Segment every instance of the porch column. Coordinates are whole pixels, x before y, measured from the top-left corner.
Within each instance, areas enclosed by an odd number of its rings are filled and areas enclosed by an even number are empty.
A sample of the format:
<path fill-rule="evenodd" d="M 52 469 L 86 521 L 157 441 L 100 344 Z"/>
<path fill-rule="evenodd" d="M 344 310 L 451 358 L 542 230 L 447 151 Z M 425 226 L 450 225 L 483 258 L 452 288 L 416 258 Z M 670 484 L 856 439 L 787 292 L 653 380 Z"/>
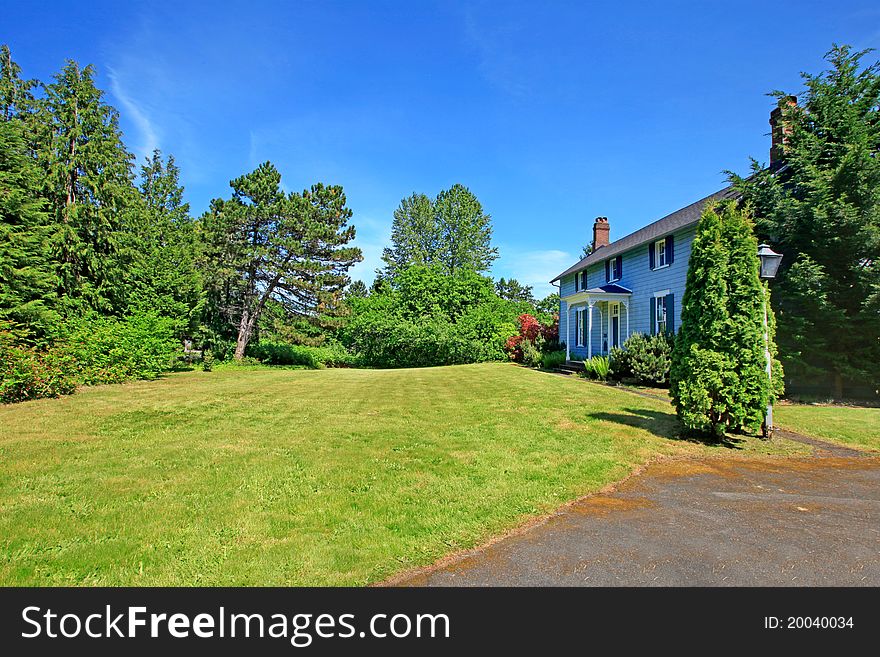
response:
<path fill-rule="evenodd" d="M 587 336 L 588 356 L 589 360 L 592 356 L 592 316 L 593 306 L 595 302 L 589 302 L 588 305 L 588 327 Z"/>

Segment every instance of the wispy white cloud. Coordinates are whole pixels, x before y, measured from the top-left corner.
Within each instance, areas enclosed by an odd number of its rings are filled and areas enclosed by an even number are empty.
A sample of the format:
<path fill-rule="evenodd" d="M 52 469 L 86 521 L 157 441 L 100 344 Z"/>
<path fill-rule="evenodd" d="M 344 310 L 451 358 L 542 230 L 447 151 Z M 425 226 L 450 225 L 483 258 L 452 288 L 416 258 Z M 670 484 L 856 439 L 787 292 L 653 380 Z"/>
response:
<path fill-rule="evenodd" d="M 120 76 L 115 69 L 108 67 L 107 73 L 111 83 L 111 92 L 126 114 L 128 119 L 132 121 L 140 133 L 140 144 L 135 148 L 139 161 L 152 153 L 154 149 L 159 148 L 160 141 L 158 132 L 143 106 L 124 88 Z"/>
<path fill-rule="evenodd" d="M 527 250 L 511 246 L 500 248 L 501 256 L 492 269 L 495 277 L 515 278 L 522 284 L 532 286 L 534 294 L 538 299 L 558 290 L 555 286 L 549 283 L 551 279 L 575 262 L 575 258 L 571 253 L 560 250 Z"/>

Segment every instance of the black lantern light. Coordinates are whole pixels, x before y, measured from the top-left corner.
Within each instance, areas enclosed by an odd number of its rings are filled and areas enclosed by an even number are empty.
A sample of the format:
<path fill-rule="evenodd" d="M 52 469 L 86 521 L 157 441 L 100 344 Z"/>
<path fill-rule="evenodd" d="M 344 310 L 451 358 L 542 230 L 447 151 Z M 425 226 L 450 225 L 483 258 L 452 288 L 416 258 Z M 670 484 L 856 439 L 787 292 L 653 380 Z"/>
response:
<path fill-rule="evenodd" d="M 773 279 L 776 275 L 782 259 L 782 255 L 773 251 L 768 244 L 761 244 L 758 249 L 758 255 L 760 259 L 760 277 L 763 279 Z"/>

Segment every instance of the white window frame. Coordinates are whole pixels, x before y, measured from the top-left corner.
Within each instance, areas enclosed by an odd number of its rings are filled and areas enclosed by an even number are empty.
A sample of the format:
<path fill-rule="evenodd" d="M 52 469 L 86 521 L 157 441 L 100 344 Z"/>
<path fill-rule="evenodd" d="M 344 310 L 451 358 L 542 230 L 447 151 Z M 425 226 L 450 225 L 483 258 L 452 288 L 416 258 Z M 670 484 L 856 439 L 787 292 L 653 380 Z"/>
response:
<path fill-rule="evenodd" d="M 655 323 L 654 330 L 657 335 L 666 332 L 666 328 L 668 321 L 668 316 L 666 304 L 666 296 L 672 291 L 668 289 L 654 293 L 655 301 Z M 663 316 L 663 328 L 661 332 L 660 312 L 661 304 L 662 302 Z"/>
<path fill-rule="evenodd" d="M 654 270 L 665 268 L 669 266 L 667 259 L 668 255 L 666 251 L 666 238 L 656 241 L 654 245 L 655 251 L 655 265 Z M 661 264 L 661 255 L 662 257 L 663 264 Z"/>
<path fill-rule="evenodd" d="M 617 269 L 617 265 L 618 261 L 616 257 L 610 259 L 609 271 L 610 277 L 608 283 L 619 281 L 621 278 L 621 272 Z M 621 262 L 621 270 L 622 268 L 622 260 Z"/>
<path fill-rule="evenodd" d="M 584 319 L 583 317 L 584 309 L 580 308 L 575 310 L 576 320 L 575 324 L 576 342 L 576 347 L 581 347 L 585 346 L 583 324 Z"/>

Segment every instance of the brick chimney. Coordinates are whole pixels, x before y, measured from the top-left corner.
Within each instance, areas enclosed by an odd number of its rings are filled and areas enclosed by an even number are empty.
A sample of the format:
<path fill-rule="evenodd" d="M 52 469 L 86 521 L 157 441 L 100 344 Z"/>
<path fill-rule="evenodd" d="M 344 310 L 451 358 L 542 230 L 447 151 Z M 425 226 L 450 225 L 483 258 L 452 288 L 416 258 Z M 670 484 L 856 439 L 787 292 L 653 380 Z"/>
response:
<path fill-rule="evenodd" d="M 610 233 L 610 228 L 607 217 L 597 217 L 593 227 L 593 249 L 594 251 L 601 247 L 606 246 L 610 243 L 609 237 Z"/>
<path fill-rule="evenodd" d="M 784 152 L 788 137 L 791 133 L 791 127 L 785 122 L 783 114 L 785 111 L 797 106 L 797 100 L 796 96 L 788 96 L 779 99 L 777 107 L 771 111 L 769 119 L 771 130 L 770 168 L 778 168 L 781 164 L 784 157 Z"/>

